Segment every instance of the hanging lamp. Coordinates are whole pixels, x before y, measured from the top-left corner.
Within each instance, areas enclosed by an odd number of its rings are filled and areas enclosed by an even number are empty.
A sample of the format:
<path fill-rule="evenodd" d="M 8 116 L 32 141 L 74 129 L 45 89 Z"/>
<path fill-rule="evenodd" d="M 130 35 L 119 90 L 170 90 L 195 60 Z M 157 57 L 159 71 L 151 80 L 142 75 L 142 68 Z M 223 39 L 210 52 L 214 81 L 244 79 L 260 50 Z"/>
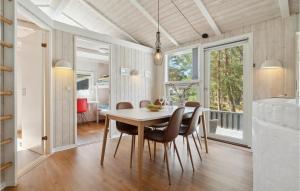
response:
<path fill-rule="evenodd" d="M 159 23 L 159 0 L 158 1 L 158 29 L 156 33 L 155 51 L 154 56 L 154 63 L 157 65 L 161 65 L 163 61 L 163 57 L 164 57 L 162 53 L 161 46 L 160 38 Z"/>

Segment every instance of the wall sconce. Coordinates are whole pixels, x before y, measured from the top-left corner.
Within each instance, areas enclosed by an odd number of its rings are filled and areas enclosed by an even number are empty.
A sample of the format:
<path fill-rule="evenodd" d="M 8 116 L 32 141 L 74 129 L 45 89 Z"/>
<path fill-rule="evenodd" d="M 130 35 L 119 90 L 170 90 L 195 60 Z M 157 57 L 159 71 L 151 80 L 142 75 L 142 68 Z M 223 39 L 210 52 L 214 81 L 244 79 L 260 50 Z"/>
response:
<path fill-rule="evenodd" d="M 69 69 L 73 69 L 73 65 L 69 62 L 65 60 L 61 59 L 62 60 L 58 60 L 54 65 L 55 68 L 60 68 Z"/>
<path fill-rule="evenodd" d="M 130 71 L 130 75 L 132 76 L 136 76 L 140 74 L 139 73 L 138 70 L 134 69 Z"/>
<path fill-rule="evenodd" d="M 274 69 L 281 68 L 283 67 L 281 62 L 278 60 L 266 60 L 262 63 L 261 68 L 264 69 Z"/>

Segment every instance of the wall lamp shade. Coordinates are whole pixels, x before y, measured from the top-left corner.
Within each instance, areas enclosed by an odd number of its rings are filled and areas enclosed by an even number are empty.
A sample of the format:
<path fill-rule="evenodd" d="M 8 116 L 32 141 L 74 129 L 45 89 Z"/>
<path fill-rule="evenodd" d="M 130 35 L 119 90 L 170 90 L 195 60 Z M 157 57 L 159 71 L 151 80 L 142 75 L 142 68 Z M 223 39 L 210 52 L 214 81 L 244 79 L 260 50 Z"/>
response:
<path fill-rule="evenodd" d="M 281 62 L 278 60 L 266 60 L 262 63 L 261 68 L 264 69 L 272 69 L 281 68 L 283 67 Z"/>
<path fill-rule="evenodd" d="M 57 68 L 72 69 L 73 67 L 73 65 L 69 62 L 65 60 L 61 59 L 63 60 L 59 60 L 55 63 L 54 67 Z"/>

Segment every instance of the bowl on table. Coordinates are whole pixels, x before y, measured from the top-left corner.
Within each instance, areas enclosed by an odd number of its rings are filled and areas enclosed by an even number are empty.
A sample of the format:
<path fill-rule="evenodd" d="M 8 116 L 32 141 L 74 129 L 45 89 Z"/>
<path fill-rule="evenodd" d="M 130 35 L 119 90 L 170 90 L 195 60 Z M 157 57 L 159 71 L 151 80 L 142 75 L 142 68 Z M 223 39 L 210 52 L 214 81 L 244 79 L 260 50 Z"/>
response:
<path fill-rule="evenodd" d="M 162 106 L 160 105 L 149 104 L 147 107 L 148 110 L 152 112 L 157 112 L 161 110 L 162 108 Z"/>

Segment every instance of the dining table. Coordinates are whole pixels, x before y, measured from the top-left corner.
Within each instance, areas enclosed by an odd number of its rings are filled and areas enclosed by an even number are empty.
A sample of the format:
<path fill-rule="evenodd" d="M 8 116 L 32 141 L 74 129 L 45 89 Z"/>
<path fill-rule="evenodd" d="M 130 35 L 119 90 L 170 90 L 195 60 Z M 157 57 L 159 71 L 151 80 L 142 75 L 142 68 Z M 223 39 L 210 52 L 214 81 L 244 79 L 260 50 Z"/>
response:
<path fill-rule="evenodd" d="M 151 125 L 165 122 L 169 120 L 173 113 L 178 107 L 176 106 L 164 106 L 160 111 L 154 112 L 149 111 L 147 108 L 122 109 L 116 110 L 117 109 L 111 110 L 103 111 L 103 115 L 105 115 L 105 125 L 103 141 L 101 155 L 101 166 L 105 165 L 104 164 L 104 160 L 107 138 L 110 126 L 110 121 L 112 120 L 136 126 L 138 127 L 138 158 L 137 162 L 138 180 L 138 190 L 142 190 L 142 179 L 143 173 L 142 171 L 143 159 L 144 127 L 151 127 Z M 206 153 L 208 153 L 207 134 L 206 124 L 205 119 L 205 112 L 210 110 L 207 108 L 201 108 L 200 116 L 201 120 L 202 127 Z M 185 107 L 184 116 L 190 114 L 194 111 L 195 107 Z"/>

